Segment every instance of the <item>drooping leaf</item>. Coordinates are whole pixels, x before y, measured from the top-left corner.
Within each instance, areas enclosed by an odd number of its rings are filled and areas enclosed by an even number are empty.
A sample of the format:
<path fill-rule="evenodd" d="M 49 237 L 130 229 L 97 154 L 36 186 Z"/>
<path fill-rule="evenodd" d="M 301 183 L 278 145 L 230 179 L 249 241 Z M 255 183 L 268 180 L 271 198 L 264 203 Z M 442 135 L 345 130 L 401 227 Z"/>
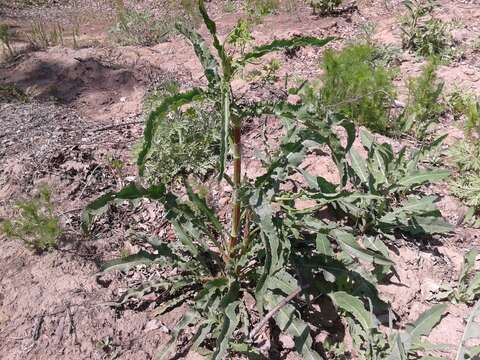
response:
<path fill-rule="evenodd" d="M 371 328 L 373 328 L 374 324 L 372 320 L 374 316 L 368 312 L 365 308 L 363 302 L 359 299 L 343 291 L 339 291 L 332 293 L 328 294 L 335 306 L 340 308 L 344 311 L 350 313 L 363 328 L 365 331 L 369 332 Z"/>
<path fill-rule="evenodd" d="M 159 106 L 155 110 L 150 113 L 145 125 L 143 143 L 142 148 L 137 159 L 137 163 L 140 175 L 143 175 L 145 163 L 146 160 L 151 148 L 154 136 L 160 122 L 163 121 L 168 113 L 177 109 L 183 105 L 200 99 L 204 94 L 203 90 L 196 88 L 194 89 L 165 98 Z"/>
<path fill-rule="evenodd" d="M 411 336 L 412 342 L 418 341 L 421 336 L 428 336 L 432 330 L 440 321 L 445 314 L 447 308 L 447 304 L 436 304 L 426 311 L 419 316 L 415 323 L 406 327 L 406 332 Z"/>
<path fill-rule="evenodd" d="M 310 334 L 310 330 L 307 324 L 300 319 L 294 307 L 290 304 L 286 304 L 285 306 L 281 307 L 277 314 L 274 317 L 276 322 L 280 329 L 293 337 L 295 344 L 295 349 L 302 357 L 302 359 L 311 360 L 321 360 L 322 358 L 317 352 L 312 349 L 313 341 Z M 285 297 L 273 294 L 271 291 L 267 291 L 265 298 L 265 304 L 267 309 L 270 310 L 279 304 Z"/>
<path fill-rule="evenodd" d="M 393 265 L 392 261 L 381 254 L 372 251 L 364 248 L 360 246 L 353 235 L 345 231 L 334 229 L 331 234 L 345 252 L 360 259 L 381 265 Z"/>
<path fill-rule="evenodd" d="M 299 36 L 289 39 L 285 39 L 275 40 L 268 44 L 256 47 L 252 51 L 247 53 L 236 62 L 240 65 L 243 65 L 248 62 L 259 58 L 269 53 L 276 51 L 280 51 L 294 48 L 298 47 L 311 46 L 321 47 L 327 44 L 335 38 L 333 37 L 329 37 L 324 39 L 320 39 L 315 37 L 303 37 Z"/>
<path fill-rule="evenodd" d="M 103 195 L 89 204 L 85 209 L 82 215 L 82 227 L 84 231 L 88 231 L 93 216 L 102 214 L 107 208 L 108 204 L 116 200 L 132 200 L 144 198 L 155 200 L 162 200 L 166 195 L 166 188 L 163 184 L 150 186 L 148 189 L 134 183 L 132 183 L 117 192 L 110 192 Z"/>

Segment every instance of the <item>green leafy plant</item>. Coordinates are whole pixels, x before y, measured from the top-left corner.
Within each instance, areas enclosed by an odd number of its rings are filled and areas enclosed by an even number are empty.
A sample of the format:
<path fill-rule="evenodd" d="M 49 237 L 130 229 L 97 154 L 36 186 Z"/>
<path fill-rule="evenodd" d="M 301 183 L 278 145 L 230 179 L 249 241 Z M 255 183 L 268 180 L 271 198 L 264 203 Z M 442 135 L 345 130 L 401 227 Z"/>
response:
<path fill-rule="evenodd" d="M 244 19 L 239 19 L 237 24 L 227 37 L 227 42 L 235 47 L 239 48 L 241 54 L 244 55 L 246 47 L 253 39 L 251 32 L 251 24 L 248 20 Z"/>
<path fill-rule="evenodd" d="M 456 89 L 450 94 L 448 103 L 453 113 L 455 120 L 459 120 L 464 118 L 465 122 L 465 127 L 467 137 L 480 136 L 480 103 L 474 95 L 464 92 L 460 89 Z"/>
<path fill-rule="evenodd" d="M 467 139 L 457 143 L 455 146 L 451 147 L 449 153 L 452 161 L 457 168 L 457 172 L 450 182 L 450 189 L 453 195 L 462 200 L 469 209 L 465 215 L 465 222 L 471 223 L 475 226 L 480 226 L 480 221 L 478 217 L 480 209 L 480 142 L 476 139 Z"/>
<path fill-rule="evenodd" d="M 339 53 L 328 49 L 324 56 L 322 66 L 324 73 L 322 79 L 322 85 L 318 91 L 318 95 L 312 94 L 319 97 L 318 103 L 323 104 L 324 112 L 329 111 L 341 113 L 359 124 L 381 133 L 387 132 L 389 127 L 389 111 L 395 95 L 395 91 L 392 81 L 393 73 L 382 66 L 376 64 L 377 54 L 375 48 L 365 44 L 349 45 Z"/>
<path fill-rule="evenodd" d="M 438 304 L 433 306 L 420 315 L 416 321 L 412 324 L 407 324 L 403 330 L 394 331 L 390 323 L 390 332 L 388 336 L 381 332 L 378 326 L 378 321 L 371 323 L 369 328 L 360 326 L 356 323 L 349 321 L 349 327 L 357 354 L 359 359 L 377 360 L 384 359 L 390 360 L 399 359 L 416 359 L 420 358 L 427 359 L 427 354 L 442 347 L 429 343 L 425 339 L 438 324 L 446 314 L 447 305 L 443 304 Z M 372 318 L 373 314 L 363 309 L 361 311 L 362 317 L 366 319 Z"/>
<path fill-rule="evenodd" d="M 478 253 L 476 250 L 470 250 L 465 254 L 463 263 L 457 282 L 454 287 L 447 286 L 443 286 L 440 291 L 435 297 L 438 300 L 448 299 L 454 303 L 462 303 L 473 304 L 480 296 L 480 273 L 475 268 L 475 263 Z"/>
<path fill-rule="evenodd" d="M 448 25 L 439 19 L 436 19 L 431 16 L 434 6 L 434 2 L 430 0 L 407 0 L 403 2 L 407 10 L 407 14 L 401 17 L 400 24 L 400 28 L 402 32 L 402 44 L 403 48 L 413 51 L 422 56 L 440 56 L 445 54 L 451 44 L 451 37 L 449 33 Z"/>
<path fill-rule="evenodd" d="M 188 107 L 180 108 L 168 114 L 158 125 L 158 129 L 152 143 L 152 149 L 146 162 L 144 175 L 149 183 L 159 183 L 171 184 L 189 174 L 201 179 L 214 170 L 219 159 L 220 143 L 220 131 L 221 115 L 212 102 L 207 100 L 200 100 L 191 103 Z M 167 83 L 164 87 L 153 91 L 144 102 L 147 113 L 159 106 L 165 98 L 178 93 L 178 86 L 174 83 Z"/>
<path fill-rule="evenodd" d="M 391 184 L 373 169 L 373 157 L 389 149 L 383 144 L 375 144 L 371 136 L 364 134 L 365 144 L 371 152 L 373 189 L 364 181 L 363 172 L 352 149 L 356 131 L 352 121 L 340 113 L 318 111 L 318 97 L 312 97 L 313 85 L 305 84 L 289 91 L 301 95 L 302 102 L 296 105 L 280 100 L 273 102 L 244 102 L 237 98 L 231 88 L 231 80 L 246 65 L 274 51 L 282 51 L 303 46 L 323 46 L 332 40 L 298 36 L 258 46 L 236 58 L 227 54 L 216 33 L 216 25 L 208 16 L 203 1 L 199 1 L 199 8 L 219 59 L 219 64 L 200 34 L 180 24 L 177 29 L 190 40 L 203 67 L 208 86 L 177 93 L 167 97 L 152 111 L 146 122 L 143 145 L 137 160 L 140 175 L 144 174 L 155 147 L 155 138 L 169 115 L 198 101 L 208 99 L 221 112 L 220 131 L 220 146 L 217 179 L 232 188 L 231 216 L 221 217 L 209 202 L 208 196 L 194 190 L 192 185 L 184 178 L 183 190 L 176 194 L 164 184 L 144 186 L 133 182 L 117 192 L 107 193 L 87 206 L 83 219 L 84 229 L 88 231 L 94 218 L 108 211 L 109 203 L 143 199 L 160 202 L 165 210 L 165 216 L 176 236 L 176 242 L 166 238 L 148 237 L 148 250 L 104 263 L 102 271 L 121 270 L 141 264 L 161 264 L 166 271 L 165 276 L 126 293 L 119 301 L 124 304 L 134 297 L 140 297 L 149 292 L 162 291 L 162 304 L 156 311 L 161 314 L 185 303 L 188 308 L 172 333 L 172 338 L 159 355 L 158 359 L 167 359 L 177 348 L 177 340 L 188 327 L 194 332 L 183 351 L 199 349 L 213 359 L 223 359 L 234 353 L 255 357 L 260 355 L 256 342 L 264 327 L 272 322 L 282 331 L 294 338 L 295 350 L 302 358 L 319 360 L 323 357 L 316 351 L 305 314 L 315 310 L 309 305 L 321 297 L 329 301 L 369 333 L 376 321 L 372 315 L 365 316 L 365 304 L 370 303 L 372 311 L 388 307 L 378 297 L 370 268 L 382 266 L 391 268 L 393 264 L 384 250 L 382 238 L 374 239 L 368 235 L 379 233 L 372 227 L 358 226 L 359 221 L 350 221 L 343 209 L 360 207 L 359 200 L 380 200 L 385 189 L 400 193 L 445 175 L 438 172 L 420 171 L 413 164 L 409 170 L 389 163 L 388 153 L 381 169 L 391 166 L 403 176 L 391 177 L 400 184 Z M 282 121 L 285 132 L 276 151 L 258 155 L 264 167 L 263 174 L 252 180 L 242 179 L 242 128 L 246 118 L 273 114 Z M 385 229 L 407 230 L 416 234 L 434 233 L 446 230 L 432 200 L 419 198 L 420 203 L 400 209 L 389 201 L 385 213 L 391 216 L 383 222 L 395 225 Z M 309 175 L 301 165 L 308 155 L 327 148 L 340 175 L 339 184 L 329 183 L 324 177 Z M 315 207 L 299 209 L 295 202 L 303 197 L 315 201 Z M 333 219 L 320 215 L 327 206 L 334 210 Z M 290 190 L 293 182 L 299 191 Z M 174 275 L 168 273 L 168 269 L 175 269 Z M 346 134 L 342 141 L 339 132 Z M 300 175 L 303 181 L 293 180 Z"/>
<path fill-rule="evenodd" d="M 18 217 L 14 219 L 4 221 L 1 225 L 2 232 L 8 237 L 21 239 L 27 246 L 37 251 L 45 251 L 57 245 L 57 241 L 62 232 L 59 220 L 54 214 L 54 206 L 51 197 L 51 193 L 48 187 L 44 186 L 39 189 L 38 195 L 29 200 L 20 202 L 16 205 L 19 211 Z"/>
<path fill-rule="evenodd" d="M 310 0 L 310 6 L 312 7 L 314 14 L 317 13 L 322 14 L 320 15 L 330 14 L 339 6 L 341 5 L 342 1 L 343 0 Z"/>
<path fill-rule="evenodd" d="M 432 59 L 424 66 L 421 73 L 418 77 L 409 79 L 408 84 L 408 98 L 406 106 L 398 121 L 400 131 L 411 134 L 420 140 L 425 139 L 431 129 L 432 125 L 437 124 L 442 113 L 446 108 L 441 102 L 441 95 L 444 87 L 444 83 L 438 80 L 436 72 L 438 66 L 436 60 Z"/>

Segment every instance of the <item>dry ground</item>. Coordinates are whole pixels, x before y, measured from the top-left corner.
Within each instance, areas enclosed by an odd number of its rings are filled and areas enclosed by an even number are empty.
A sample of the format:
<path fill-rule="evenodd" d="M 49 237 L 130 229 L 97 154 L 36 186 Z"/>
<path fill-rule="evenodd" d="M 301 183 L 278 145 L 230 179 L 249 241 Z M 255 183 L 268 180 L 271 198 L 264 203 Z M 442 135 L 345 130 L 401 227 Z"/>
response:
<path fill-rule="evenodd" d="M 35 255 L 20 242 L 1 238 L 0 250 L 0 359 L 26 359 L 151 359 L 159 347 L 169 339 L 168 333 L 183 309 L 161 317 L 152 316 L 156 297 L 144 298 L 135 308 L 117 309 L 110 303 L 128 288 L 155 274 L 143 270 L 98 276 L 98 264 L 103 260 L 115 257 L 125 250 L 132 252 L 141 246 L 134 235 L 136 231 L 159 232 L 162 214 L 154 205 L 121 208 L 97 227 L 96 238 L 87 238 L 79 231 L 80 210 L 91 200 L 108 190 L 117 188 L 136 175 L 130 150 L 142 135 L 142 102 L 147 91 L 167 79 L 176 79 L 185 87 L 204 82 L 200 67 L 189 45 L 179 37 L 152 47 L 120 47 L 109 41 L 108 30 L 112 24 L 112 9 L 107 2 L 82 0 L 73 5 L 67 1 L 52 3 L 50 7 L 19 10 L 4 4 L 0 9 L 1 22 L 16 26 L 20 34 L 33 19 L 61 20 L 67 23 L 74 17 L 80 18 L 82 48 L 57 47 L 35 52 L 25 51 L 14 60 L 0 66 L 0 84 L 13 84 L 27 92 L 33 101 L 25 103 L 12 99 L 1 99 L 0 108 L 0 218 L 9 216 L 14 201 L 31 193 L 39 183 L 48 182 L 55 191 L 55 201 L 65 229 L 59 249 L 42 255 Z M 381 296 L 392 304 L 403 323 L 413 320 L 429 306 L 427 300 L 440 284 L 456 278 L 464 252 L 471 248 L 480 249 L 480 231 L 459 225 L 451 236 L 439 239 L 438 244 L 422 246 L 407 244 L 391 257 L 396 261 L 401 284 L 381 285 Z M 269 16 L 254 28 L 253 36 L 258 44 L 296 34 L 333 35 L 342 37 L 331 46 L 338 47 L 361 34 L 362 23 L 370 22 L 376 25 L 374 38 L 380 43 L 399 46 L 400 40 L 396 20 L 401 10 L 400 2 L 358 0 L 358 10 L 335 17 L 316 17 L 302 1 L 294 12 Z M 448 89 L 458 86 L 480 94 L 480 55 L 469 47 L 480 33 L 480 1 L 440 0 L 439 17 L 458 23 L 453 35 L 465 52 L 462 58 L 441 67 L 439 72 Z M 294 58 L 280 57 L 283 64 L 280 75 L 290 74 L 304 79 L 318 75 L 320 50 L 302 49 Z M 460 339 L 468 309 L 464 306 L 451 306 L 450 313 L 433 332 L 431 341 L 456 345 Z M 447 186 L 436 186 L 429 190 L 441 197 L 441 212 L 455 224 L 464 211 L 460 202 L 448 195 Z M 241 14 L 224 12 L 223 3 L 214 1 L 209 4 L 222 36 L 228 32 Z M 256 177 L 259 166 L 250 156 L 261 143 L 253 132 L 246 134 L 245 150 L 248 177 Z M 417 74 L 421 64 L 412 56 L 403 53 L 401 60 L 402 79 Z M 446 116 L 438 133 L 448 133 L 447 146 L 462 137 L 459 127 Z M 328 178 L 335 175 L 328 161 L 319 157 L 312 160 L 313 170 Z M 122 159 L 127 165 L 121 177 L 114 172 L 107 159 L 112 156 Z M 276 352 L 270 351 L 270 358 L 278 358 L 279 354 L 294 359 L 285 340 Z M 266 90 L 259 93 L 240 81 L 237 88 L 246 90 L 250 96 L 270 96 Z M 137 1 L 135 6 L 150 8 L 149 1 Z M 20 35 L 14 44 L 19 48 L 25 47 Z M 223 189 L 216 189 L 220 203 Z M 189 354 L 192 360 L 199 355 Z"/>

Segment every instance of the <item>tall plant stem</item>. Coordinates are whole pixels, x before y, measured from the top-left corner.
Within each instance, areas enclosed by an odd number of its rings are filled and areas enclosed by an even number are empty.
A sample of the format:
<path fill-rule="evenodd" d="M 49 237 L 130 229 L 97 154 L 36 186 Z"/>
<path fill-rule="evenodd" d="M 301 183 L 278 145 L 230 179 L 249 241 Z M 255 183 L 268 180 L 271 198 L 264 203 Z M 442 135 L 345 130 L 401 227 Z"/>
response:
<path fill-rule="evenodd" d="M 232 123 L 233 127 L 232 131 L 233 139 L 232 147 L 233 151 L 233 162 L 234 170 L 233 177 L 234 189 L 232 205 L 232 222 L 229 247 L 229 253 L 232 254 L 238 242 L 240 219 L 240 200 L 238 192 L 239 192 L 241 180 L 241 124 L 240 120 L 232 115 Z"/>

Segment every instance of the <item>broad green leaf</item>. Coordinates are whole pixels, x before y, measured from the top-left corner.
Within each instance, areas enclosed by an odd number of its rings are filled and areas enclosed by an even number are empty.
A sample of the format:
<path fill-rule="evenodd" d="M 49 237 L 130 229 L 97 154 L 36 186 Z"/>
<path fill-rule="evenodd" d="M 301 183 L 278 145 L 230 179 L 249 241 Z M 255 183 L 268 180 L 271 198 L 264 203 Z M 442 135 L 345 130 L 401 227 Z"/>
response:
<path fill-rule="evenodd" d="M 436 304 L 426 311 L 419 316 L 415 323 L 406 327 L 406 331 L 411 337 L 412 343 L 418 341 L 421 336 L 428 336 L 432 330 L 440 321 L 445 314 L 447 308 L 447 304 Z"/>
<path fill-rule="evenodd" d="M 224 359 L 230 344 L 230 340 L 240 320 L 240 319 L 236 311 L 240 302 L 236 301 L 235 302 L 229 303 L 226 308 L 223 319 L 223 323 L 221 332 L 217 338 L 215 351 L 212 355 L 212 360 L 222 360 Z"/>
<path fill-rule="evenodd" d="M 328 239 L 327 235 L 322 233 L 318 233 L 316 237 L 316 248 L 319 254 L 329 256 L 333 256 L 333 250 L 330 242 Z"/>
<path fill-rule="evenodd" d="M 480 299 L 474 306 L 471 312 L 466 325 L 460 342 L 458 347 L 456 356 L 454 360 L 465 360 L 470 359 L 474 356 L 480 354 L 480 348 L 479 346 L 468 349 L 466 344 L 468 340 L 480 338 L 480 329 L 479 322 L 477 322 L 477 319 L 480 315 Z"/>
<path fill-rule="evenodd" d="M 242 66 L 248 62 L 259 58 L 271 52 L 285 50 L 294 48 L 298 47 L 311 46 L 315 46 L 320 47 L 325 45 L 334 39 L 334 37 L 329 37 L 324 39 L 320 39 L 315 37 L 299 37 L 301 36 L 288 39 L 275 40 L 268 44 L 256 47 L 252 51 L 245 54 L 244 56 L 237 60 L 237 63 Z"/>
<path fill-rule="evenodd" d="M 121 258 L 105 262 L 101 266 L 101 271 L 104 272 L 116 270 L 127 270 L 132 267 L 138 265 L 148 265 L 153 263 L 159 260 L 159 257 L 141 249 L 137 254 L 131 255 Z"/>
<path fill-rule="evenodd" d="M 82 227 L 85 232 L 87 232 L 90 226 L 93 216 L 101 214 L 106 210 L 109 203 L 118 200 L 132 200 L 144 198 L 155 200 L 163 200 L 167 194 L 166 192 L 166 188 L 163 184 L 159 185 L 154 185 L 148 188 L 143 187 L 134 183 L 132 183 L 117 192 L 110 192 L 103 195 L 89 204 L 86 207 L 82 215 Z"/>
<path fill-rule="evenodd" d="M 389 259 L 382 255 L 361 247 L 358 243 L 353 235 L 344 231 L 340 230 L 333 230 L 331 234 L 341 247 L 344 251 L 353 256 L 366 261 L 381 265 L 393 265 L 393 262 Z"/>
<path fill-rule="evenodd" d="M 299 318 L 295 309 L 292 305 L 288 304 L 283 306 L 274 317 L 276 322 L 280 329 L 293 337 L 295 344 L 295 348 L 298 353 L 302 355 L 302 359 L 309 360 L 321 360 L 322 358 L 317 352 L 312 349 L 313 341 L 310 334 L 310 330 L 307 324 Z M 274 295 L 272 292 L 268 291 L 265 297 L 265 304 L 267 309 L 270 310 L 279 304 L 284 298 L 283 296 Z"/>
<path fill-rule="evenodd" d="M 405 187 L 410 187 L 416 185 L 420 185 L 426 183 L 430 183 L 442 180 L 450 176 L 450 171 L 446 170 L 418 170 L 417 172 L 408 175 L 398 180 L 398 185 Z"/>
<path fill-rule="evenodd" d="M 369 312 L 365 308 L 363 303 L 360 299 L 342 291 L 332 293 L 328 294 L 335 306 L 351 314 L 356 320 L 362 326 L 365 331 L 369 332 L 374 326 L 374 324 L 372 320 L 374 316 Z"/>
<path fill-rule="evenodd" d="M 160 122 L 163 121 L 168 113 L 177 109 L 181 106 L 199 99 L 204 96 L 204 92 L 201 89 L 195 88 L 194 89 L 165 98 L 159 106 L 155 110 L 151 112 L 146 122 L 142 148 L 137 159 L 137 163 L 140 175 L 143 175 L 145 163 L 146 160 L 151 148 L 154 136 Z"/>
<path fill-rule="evenodd" d="M 366 160 L 359 155 L 357 151 L 353 148 L 351 148 L 349 154 L 352 168 L 362 183 L 367 184 L 368 184 L 369 180 L 369 175 L 368 170 L 366 164 Z"/>

